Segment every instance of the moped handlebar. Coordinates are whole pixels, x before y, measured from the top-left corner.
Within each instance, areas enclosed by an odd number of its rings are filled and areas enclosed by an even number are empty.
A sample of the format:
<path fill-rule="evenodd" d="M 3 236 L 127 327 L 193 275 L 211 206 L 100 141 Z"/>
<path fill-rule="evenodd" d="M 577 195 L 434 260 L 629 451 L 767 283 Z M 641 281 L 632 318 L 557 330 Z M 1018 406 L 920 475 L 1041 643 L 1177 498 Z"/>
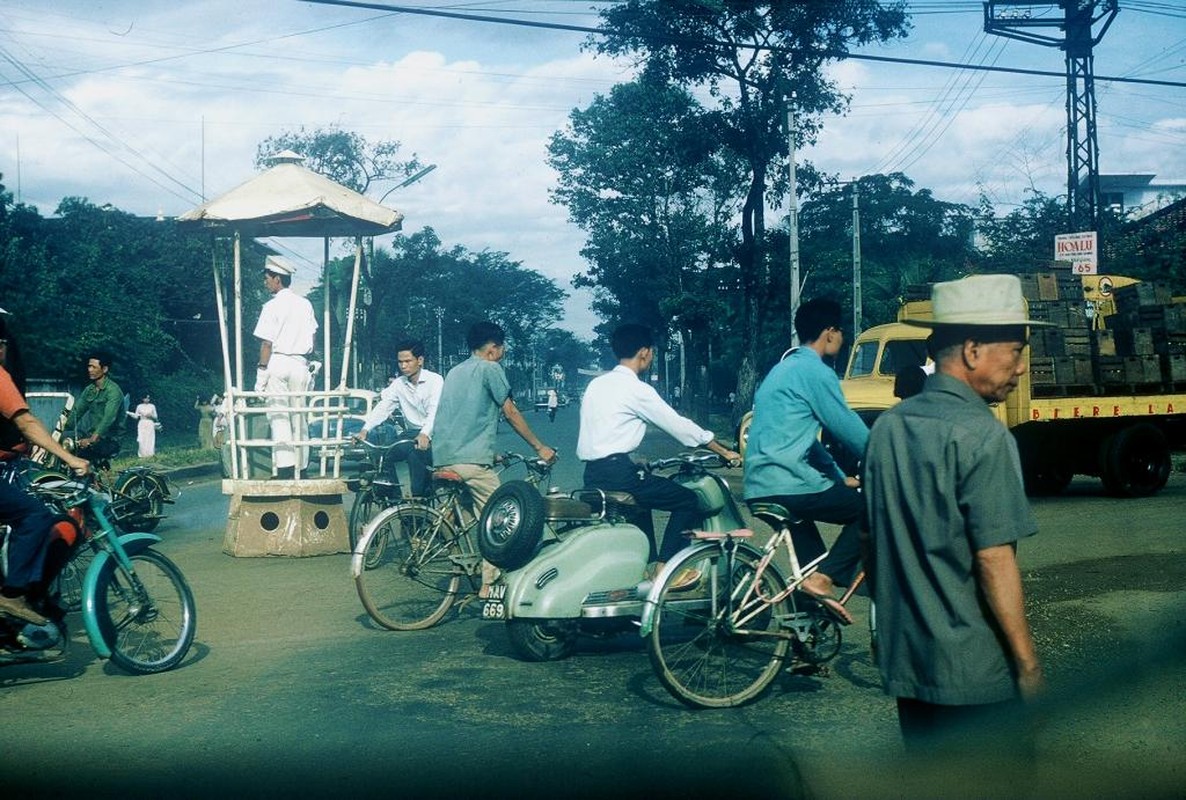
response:
<path fill-rule="evenodd" d="M 692 466 L 704 468 L 717 467 L 725 467 L 729 465 L 727 461 L 719 455 L 710 451 L 694 451 L 679 454 L 677 456 L 650 461 L 645 463 L 645 468 L 650 472 L 676 467 Z"/>

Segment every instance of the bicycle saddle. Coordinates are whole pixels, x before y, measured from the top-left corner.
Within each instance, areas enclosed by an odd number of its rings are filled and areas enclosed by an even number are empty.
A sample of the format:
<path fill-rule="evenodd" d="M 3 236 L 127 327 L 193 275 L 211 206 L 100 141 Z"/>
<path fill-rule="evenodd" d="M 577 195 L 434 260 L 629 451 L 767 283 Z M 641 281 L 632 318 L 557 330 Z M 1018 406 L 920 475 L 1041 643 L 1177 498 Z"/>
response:
<path fill-rule="evenodd" d="M 783 506 L 777 503 L 761 501 L 746 501 L 751 512 L 756 517 L 777 530 L 794 525 L 800 521 Z"/>

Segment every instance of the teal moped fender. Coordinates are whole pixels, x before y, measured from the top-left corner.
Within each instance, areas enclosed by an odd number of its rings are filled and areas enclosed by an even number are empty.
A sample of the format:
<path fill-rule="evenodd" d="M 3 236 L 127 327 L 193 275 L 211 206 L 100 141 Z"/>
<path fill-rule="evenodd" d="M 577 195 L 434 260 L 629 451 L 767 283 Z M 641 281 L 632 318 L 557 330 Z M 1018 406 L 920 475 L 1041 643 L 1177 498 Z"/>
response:
<path fill-rule="evenodd" d="M 110 658 L 111 650 L 104 638 L 98 619 L 96 599 L 98 579 L 108 561 L 114 556 L 108 550 L 96 554 L 85 576 L 83 586 L 83 619 L 85 628 L 93 649 L 102 659 Z M 161 541 L 162 537 L 150 533 L 134 532 L 117 537 L 119 543 L 128 556 L 134 555 Z"/>

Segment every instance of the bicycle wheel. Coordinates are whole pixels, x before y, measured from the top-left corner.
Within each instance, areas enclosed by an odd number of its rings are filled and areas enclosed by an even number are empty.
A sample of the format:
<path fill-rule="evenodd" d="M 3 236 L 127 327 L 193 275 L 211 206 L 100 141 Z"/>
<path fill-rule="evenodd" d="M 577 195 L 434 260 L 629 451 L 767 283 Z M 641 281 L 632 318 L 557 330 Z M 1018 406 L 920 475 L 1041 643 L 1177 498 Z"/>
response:
<path fill-rule="evenodd" d="M 126 671 L 139 674 L 162 672 L 177 666 L 188 652 L 196 633 L 196 611 L 192 593 L 179 568 L 165 556 L 150 548 L 129 555 L 134 571 L 128 574 L 112 558 L 105 563 L 97 581 L 95 601 L 98 621 L 106 643 L 112 652 L 111 660 Z"/>
<path fill-rule="evenodd" d="M 752 600 L 745 610 L 737 607 L 753 584 L 760 555 L 747 548 L 738 548 L 732 561 L 731 575 L 726 551 L 715 546 L 694 551 L 678 560 L 659 592 L 652 628 L 647 641 L 648 653 L 655 672 L 665 687 L 680 701 L 692 707 L 728 707 L 740 705 L 758 696 L 773 680 L 786 661 L 790 640 L 781 626 L 786 606 L 781 602 L 771 605 Z M 760 596 L 773 597 L 785 589 L 785 582 L 773 567 L 767 567 L 761 577 Z M 687 568 L 700 570 L 699 582 L 680 588 L 671 587 Z"/>
<path fill-rule="evenodd" d="M 111 507 L 116 510 L 113 515 L 116 526 L 125 532 L 140 531 L 147 532 L 155 529 L 163 516 L 163 499 L 161 487 L 152 476 L 138 472 L 133 472 L 117 479 L 115 486 L 116 497 Z"/>
<path fill-rule="evenodd" d="M 416 503 L 405 503 L 382 511 L 367 527 L 359 546 L 363 551 L 362 567 L 355 579 L 358 594 L 369 615 L 381 626 L 394 630 L 415 630 L 428 628 L 440 621 L 453 604 L 464 570 L 456 558 L 461 553 L 455 528 L 436 510 Z"/>

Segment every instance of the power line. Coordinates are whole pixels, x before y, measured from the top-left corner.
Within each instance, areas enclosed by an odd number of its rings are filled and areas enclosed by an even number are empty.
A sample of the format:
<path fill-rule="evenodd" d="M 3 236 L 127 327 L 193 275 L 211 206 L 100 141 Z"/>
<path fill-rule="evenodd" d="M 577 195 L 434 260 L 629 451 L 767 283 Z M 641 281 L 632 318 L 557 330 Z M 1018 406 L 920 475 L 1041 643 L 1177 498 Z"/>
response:
<path fill-rule="evenodd" d="M 840 50 L 795 48 L 758 44 L 740 45 L 736 43 L 709 39 L 700 40 L 680 39 L 685 41 L 728 48 L 740 47 L 747 49 L 805 55 L 818 58 L 831 58 L 956 69 L 1065 79 L 1065 72 L 985 65 L 964 64 L 937 60 L 871 55 Z M 557 30 L 607 36 L 609 32 L 601 28 L 563 23 L 537 21 L 434 9 L 402 6 L 353 0 L 299 0 L 307 3 L 359 8 L 397 13 L 548 30 Z M 1186 82 L 1099 75 L 1093 76 L 1096 81 L 1186 88 Z"/>

